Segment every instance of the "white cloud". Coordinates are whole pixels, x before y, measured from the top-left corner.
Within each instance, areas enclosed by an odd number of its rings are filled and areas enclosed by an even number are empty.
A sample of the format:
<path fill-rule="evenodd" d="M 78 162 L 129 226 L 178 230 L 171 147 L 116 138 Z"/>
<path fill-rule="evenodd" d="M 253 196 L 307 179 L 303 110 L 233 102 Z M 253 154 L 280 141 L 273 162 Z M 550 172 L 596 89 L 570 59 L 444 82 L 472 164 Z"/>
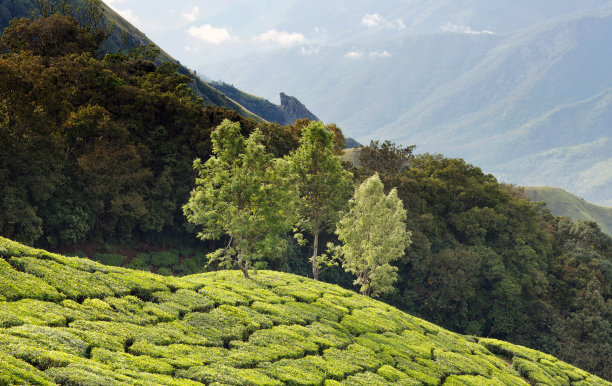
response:
<path fill-rule="evenodd" d="M 377 13 L 373 13 L 375 14 L 366 14 L 362 19 L 362 24 L 368 27 L 375 27 L 381 24 L 385 21 L 385 19 Z"/>
<path fill-rule="evenodd" d="M 129 9 L 120 10 L 114 5 L 126 2 L 127 0 L 106 0 L 106 2 L 109 6 L 112 9 L 125 19 L 131 23 L 134 24 L 140 21 L 140 19 L 136 16 L 134 14 L 133 10 Z"/>
<path fill-rule="evenodd" d="M 205 24 L 199 27 L 193 26 L 188 29 L 188 34 L 206 43 L 213 44 L 217 45 L 225 42 L 238 39 L 232 35 L 228 29 L 224 28 L 220 28 L 214 27 L 209 24 Z"/>
<path fill-rule="evenodd" d="M 449 33 L 467 34 L 476 35 L 494 35 L 494 33 L 488 30 L 478 31 L 473 30 L 470 26 L 462 25 L 457 25 L 450 22 L 441 27 L 441 31 Z"/>
<path fill-rule="evenodd" d="M 133 24 L 137 23 L 140 19 L 136 16 L 135 16 L 133 11 L 131 9 L 127 9 L 123 10 L 115 9 L 115 11 L 125 19 L 131 23 Z"/>
<path fill-rule="evenodd" d="M 191 22 L 193 22 L 196 20 L 199 13 L 199 8 L 200 7 L 196 6 L 188 12 L 183 13 L 182 16 L 182 17 Z"/>
<path fill-rule="evenodd" d="M 404 24 L 403 20 L 398 18 L 391 22 L 390 21 L 390 25 L 394 28 L 399 29 L 397 30 L 402 30 L 406 28 L 405 24 Z"/>
<path fill-rule="evenodd" d="M 260 42 L 267 43 L 278 44 L 284 46 L 288 46 L 306 43 L 306 39 L 303 34 L 299 33 L 291 33 L 283 31 L 278 31 L 275 29 L 273 29 L 254 37 L 253 39 Z"/>
<path fill-rule="evenodd" d="M 345 58 L 356 59 L 363 57 L 363 52 L 359 50 L 353 49 L 345 54 L 344 56 Z"/>
<path fill-rule="evenodd" d="M 386 50 L 384 50 L 379 52 L 375 51 L 369 53 L 369 57 L 374 58 L 387 58 L 391 57 L 391 54 Z"/>
<path fill-rule="evenodd" d="M 370 28 L 377 27 L 393 28 L 395 29 L 402 30 L 406 28 L 406 27 L 402 19 L 388 20 L 382 16 L 377 13 L 367 14 L 362 18 L 362 25 Z"/>
<path fill-rule="evenodd" d="M 120 9 L 115 6 L 115 4 L 125 3 L 128 0 L 106 0 L 106 4 L 114 11 L 118 13 L 122 17 L 126 20 L 133 24 L 134 24 L 141 20 L 133 13 L 135 12 L 130 9 Z"/>
<path fill-rule="evenodd" d="M 301 49 L 301 53 L 304 55 L 316 55 L 320 52 L 320 48 L 316 46 L 302 46 Z"/>

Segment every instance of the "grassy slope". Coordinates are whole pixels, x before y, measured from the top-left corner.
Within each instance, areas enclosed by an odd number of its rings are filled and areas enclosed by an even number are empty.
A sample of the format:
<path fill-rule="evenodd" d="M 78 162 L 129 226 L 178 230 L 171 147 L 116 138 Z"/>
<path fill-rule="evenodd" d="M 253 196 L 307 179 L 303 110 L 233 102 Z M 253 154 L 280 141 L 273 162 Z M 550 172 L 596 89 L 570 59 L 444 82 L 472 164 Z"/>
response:
<path fill-rule="evenodd" d="M 0 238 L 0 384 L 143 384 L 184 385 L 206 383 L 249 385 L 301 384 L 305 385 L 364 384 L 529 385 L 607 385 L 611 384 L 543 353 L 499 341 L 458 335 L 380 303 L 339 287 L 284 273 L 261 271 L 253 274 L 253 280 L 247 280 L 234 270 L 176 278 L 106 266 L 88 260 L 52 254 Z"/>
<path fill-rule="evenodd" d="M 548 186 L 542 187 L 524 187 L 526 196 L 533 201 L 545 201 L 547 206 L 554 215 L 569 217 L 575 221 L 580 220 L 585 220 L 594 221 L 598 223 L 602 231 L 612 236 L 612 208 L 598 206 L 590 203 L 562 189 Z"/>

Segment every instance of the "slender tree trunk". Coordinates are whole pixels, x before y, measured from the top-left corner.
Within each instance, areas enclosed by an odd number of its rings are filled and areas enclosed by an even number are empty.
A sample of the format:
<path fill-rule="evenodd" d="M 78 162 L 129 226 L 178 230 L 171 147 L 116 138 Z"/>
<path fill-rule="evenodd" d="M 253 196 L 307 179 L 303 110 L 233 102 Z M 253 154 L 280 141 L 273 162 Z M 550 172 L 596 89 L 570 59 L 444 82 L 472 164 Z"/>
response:
<path fill-rule="evenodd" d="M 246 262 L 241 258 L 239 256 L 238 261 L 238 265 L 240 269 L 243 273 L 245 278 L 249 279 L 248 266 Z"/>
<path fill-rule="evenodd" d="M 315 232 L 314 238 L 313 249 L 312 264 L 313 262 L 313 278 L 318 281 L 318 274 L 319 272 L 318 267 L 318 263 L 317 259 L 318 255 L 318 251 L 319 233 Z"/>

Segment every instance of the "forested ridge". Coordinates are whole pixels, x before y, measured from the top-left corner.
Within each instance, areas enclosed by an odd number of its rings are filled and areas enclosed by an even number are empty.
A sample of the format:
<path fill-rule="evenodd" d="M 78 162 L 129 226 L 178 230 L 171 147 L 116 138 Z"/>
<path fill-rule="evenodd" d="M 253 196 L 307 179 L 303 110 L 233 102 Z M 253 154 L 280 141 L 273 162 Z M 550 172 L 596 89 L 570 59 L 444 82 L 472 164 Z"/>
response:
<path fill-rule="evenodd" d="M 217 267 L 196 258 L 215 249 L 214 243 L 195 243 L 196 227 L 187 223 L 182 209 L 195 185 L 196 173 L 192 166 L 195 158 L 205 161 L 212 155 L 211 133 L 225 118 L 238 123 L 245 137 L 259 127 L 264 145 L 275 157 L 286 156 L 296 149 L 307 120 L 285 127 L 244 118 L 234 111 L 208 106 L 188 87 L 189 79 L 170 64 L 155 65 L 143 50 L 113 55 L 99 52 L 100 38 L 67 16 L 56 15 L 45 18 L 15 20 L 3 34 L 0 70 L 0 235 L 33 245 L 74 252 L 86 247 L 118 263 L 174 275 Z M 393 293 L 381 299 L 456 332 L 502 339 L 542 350 L 607 379 L 612 379 L 612 240 L 592 222 L 576 222 L 553 216 L 540 205 L 525 200 L 520 189 L 498 183 L 494 177 L 463 161 L 430 154 L 414 155 L 413 148 L 374 142 L 363 151 L 359 169 L 344 165 L 354 173 L 356 185 L 377 172 L 387 191 L 395 188 L 406 210 L 406 228 L 412 232 L 412 243 L 396 263 L 399 279 Z M 286 236 L 288 251 L 269 263 L 268 267 L 309 276 L 311 248 L 298 246 L 290 234 Z M 336 266 L 321 272 L 321 279 L 351 287 L 351 278 Z M 332 229 L 320 233 L 320 245 L 337 241 Z M 141 255 L 116 257 L 124 245 L 130 245 Z M 341 131 L 334 126 L 328 126 L 335 131 L 338 151 L 342 143 Z M 54 30 L 51 40 L 44 38 L 49 30 Z"/>

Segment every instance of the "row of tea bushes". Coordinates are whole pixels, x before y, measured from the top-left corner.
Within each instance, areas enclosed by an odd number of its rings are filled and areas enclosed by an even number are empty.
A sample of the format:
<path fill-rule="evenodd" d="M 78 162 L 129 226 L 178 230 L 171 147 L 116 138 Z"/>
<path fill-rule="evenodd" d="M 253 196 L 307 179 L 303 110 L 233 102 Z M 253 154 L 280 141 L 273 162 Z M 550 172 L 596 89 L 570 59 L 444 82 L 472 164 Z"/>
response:
<path fill-rule="evenodd" d="M 34 249 L 0 238 L 0 384 L 149 385 L 229 384 L 236 385 L 448 385 L 610 385 L 605 381 L 562 362 L 547 354 L 495 340 L 458 335 L 379 302 L 338 287 L 289 274 L 267 271 L 253 272 L 251 281 L 237 271 L 224 271 L 188 276 L 181 278 L 104 265 L 91 260 L 57 255 Z"/>

